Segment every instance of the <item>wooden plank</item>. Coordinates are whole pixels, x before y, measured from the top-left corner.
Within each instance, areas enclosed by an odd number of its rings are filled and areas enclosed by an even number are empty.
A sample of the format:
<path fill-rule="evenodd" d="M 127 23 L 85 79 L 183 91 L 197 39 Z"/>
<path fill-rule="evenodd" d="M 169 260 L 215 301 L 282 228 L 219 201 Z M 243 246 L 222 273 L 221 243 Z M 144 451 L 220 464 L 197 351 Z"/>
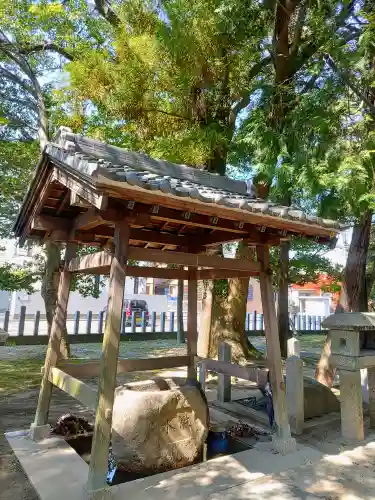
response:
<path fill-rule="evenodd" d="M 197 356 L 197 343 L 198 339 L 197 320 L 197 280 L 191 278 L 194 278 L 196 273 L 196 268 L 192 267 L 189 267 L 189 271 L 190 271 L 192 275 L 188 282 L 188 306 L 187 329 L 187 354 L 193 361 L 195 356 Z M 193 362 L 188 365 L 188 378 L 196 380 L 196 372 L 195 363 Z"/>
<path fill-rule="evenodd" d="M 91 454 L 91 459 L 89 468 L 88 487 L 89 491 L 94 491 L 106 486 L 110 437 L 111 437 L 112 413 L 116 383 L 117 364 L 120 342 L 121 318 L 125 286 L 126 270 L 126 265 L 128 257 L 128 245 L 130 228 L 128 220 L 116 224 L 115 231 L 115 252 L 111 263 L 108 302 L 108 311 L 103 340 L 98 393 L 98 402 L 96 413 L 94 433 Z"/>
<path fill-rule="evenodd" d="M 149 277 L 167 279 L 180 279 L 187 280 L 189 275 L 187 270 L 181 269 L 159 268 L 154 267 L 138 266 L 127 266 L 127 276 L 132 277 L 140 277 L 145 278 Z"/>
<path fill-rule="evenodd" d="M 245 271 L 222 269 L 200 269 L 196 271 L 197 280 L 211 280 L 215 279 L 236 278 L 243 278 L 255 276 L 259 276 L 259 272 L 253 271 Z"/>
<path fill-rule="evenodd" d="M 103 225 L 104 221 L 98 213 L 93 210 L 89 210 L 80 214 L 74 219 L 73 226 L 74 230 L 89 230 L 98 226 Z"/>
<path fill-rule="evenodd" d="M 165 244 L 166 245 L 186 246 L 191 244 L 191 237 L 189 236 L 170 234 L 163 232 L 141 229 L 132 228 L 130 232 L 130 239 L 144 242 Z"/>
<path fill-rule="evenodd" d="M 211 371 L 221 374 L 236 377 L 240 379 L 251 381 L 258 383 L 261 381 L 265 382 L 267 379 L 268 368 L 264 367 L 252 366 L 242 366 L 232 363 L 224 361 L 220 361 L 211 359 L 206 359 L 199 362 L 204 364 L 205 369 Z"/>
<path fill-rule="evenodd" d="M 69 194 L 70 198 L 70 205 L 72 206 L 76 206 L 84 208 L 92 208 L 92 204 L 85 200 L 81 197 L 77 195 L 78 194 L 73 191 L 72 190 Z"/>
<path fill-rule="evenodd" d="M 44 215 L 40 215 L 35 217 L 31 220 L 31 230 L 46 231 L 46 232 L 53 231 L 61 231 L 65 236 L 64 241 L 67 240 L 72 227 L 72 221 L 66 218 L 56 217 Z"/>
<path fill-rule="evenodd" d="M 49 376 L 49 381 L 54 385 L 78 400 L 85 405 L 92 409 L 96 409 L 97 401 L 97 394 L 96 390 L 76 378 L 56 367 L 52 367 Z"/>
<path fill-rule="evenodd" d="M 204 267 L 248 271 L 259 271 L 260 267 L 259 263 L 249 261 L 225 258 L 217 256 L 200 255 L 177 252 L 171 252 L 153 249 L 149 249 L 129 247 L 129 259 L 132 259 L 140 261 L 157 262 L 163 263 L 197 267 Z"/>
<path fill-rule="evenodd" d="M 142 359 L 119 359 L 117 365 L 117 373 L 127 373 L 141 371 L 165 369 L 187 366 L 191 360 L 188 356 L 166 356 L 166 357 Z M 63 361 L 58 364 L 58 367 L 66 373 L 75 377 L 94 377 L 100 374 L 100 361 L 90 361 L 82 360 L 80 363 L 67 361 Z"/>
<path fill-rule="evenodd" d="M 38 426 L 46 425 L 48 421 L 48 417 L 52 390 L 52 385 L 49 379 L 50 370 L 56 365 L 60 348 L 62 329 L 66 321 L 66 314 L 69 296 L 70 286 L 72 274 L 68 269 L 68 263 L 77 250 L 74 244 L 68 244 L 65 255 L 65 263 L 63 271 L 60 274 L 59 286 L 58 291 L 57 304 L 51 327 L 51 331 L 45 360 L 44 369 L 38 401 L 34 424 Z"/>
<path fill-rule="evenodd" d="M 71 173 L 61 169 L 56 166 L 53 171 L 53 179 L 57 181 L 61 184 L 65 186 L 72 191 L 95 207 L 100 210 L 106 208 L 108 201 L 107 197 L 104 193 L 97 190 L 90 183 L 79 180 L 77 176 L 73 176 Z M 58 164 L 59 162 L 54 159 L 52 162 Z"/>
<path fill-rule="evenodd" d="M 272 273 L 270 267 L 270 261 L 269 248 L 266 246 L 257 247 L 257 258 L 263 268 L 259 276 L 264 319 L 266 341 L 267 343 L 267 360 L 270 371 L 275 419 L 277 426 L 276 435 L 281 440 L 289 440 L 291 436 L 287 409 L 286 394 L 282 365 L 277 318 L 276 314 L 274 293 L 272 283 Z"/>
<path fill-rule="evenodd" d="M 139 261 L 156 262 L 171 264 L 176 264 L 186 266 L 195 266 L 242 271 L 258 273 L 260 269 L 259 263 L 250 261 L 224 258 L 219 256 L 200 255 L 177 252 L 173 252 L 135 247 L 129 247 L 128 252 L 128 258 Z M 72 272 L 83 272 L 87 271 L 92 272 L 99 268 L 103 268 L 111 265 L 112 256 L 107 252 L 103 251 L 81 257 L 77 257 L 71 260 L 69 264 L 69 270 Z"/>
<path fill-rule="evenodd" d="M 100 270 L 106 268 L 108 271 L 113 261 L 113 255 L 106 251 L 96 252 L 96 253 L 74 258 L 70 260 L 69 265 L 69 271 L 74 273 L 77 272 L 82 272 L 95 273 L 98 269 Z"/>

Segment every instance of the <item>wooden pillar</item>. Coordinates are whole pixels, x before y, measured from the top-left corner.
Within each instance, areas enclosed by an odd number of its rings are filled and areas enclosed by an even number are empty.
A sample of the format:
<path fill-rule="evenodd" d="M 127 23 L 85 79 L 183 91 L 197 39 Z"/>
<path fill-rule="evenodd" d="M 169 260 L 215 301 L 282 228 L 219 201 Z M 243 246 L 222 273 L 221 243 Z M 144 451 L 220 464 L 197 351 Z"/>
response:
<path fill-rule="evenodd" d="M 193 357 L 197 356 L 197 342 L 198 338 L 197 325 L 197 292 L 196 267 L 189 267 L 188 294 L 188 307 L 187 330 L 187 353 L 191 358 L 188 368 L 188 379 L 196 379 L 196 372 L 194 359 Z"/>
<path fill-rule="evenodd" d="M 110 269 L 109 288 L 107 316 L 103 338 L 100 373 L 98 393 L 98 403 L 96 411 L 95 426 L 91 454 L 88 483 L 88 488 L 90 492 L 106 487 L 106 481 L 108 465 L 109 445 L 111 436 L 112 414 L 116 382 L 117 364 L 120 342 L 121 317 L 125 284 L 129 234 L 129 224 L 127 220 L 116 224 L 114 237 L 115 245 L 114 257 Z"/>
<path fill-rule="evenodd" d="M 272 275 L 270 267 L 269 252 L 269 247 L 265 245 L 257 247 L 257 256 L 258 260 L 261 264 L 262 270 L 259 277 L 265 329 L 265 333 L 267 345 L 267 359 L 270 372 L 273 400 L 276 428 L 276 435 L 274 440 L 274 444 L 278 451 L 283 454 L 296 450 L 296 445 L 295 441 L 291 436 L 287 410 L 285 385 L 282 368 L 282 363 L 279 339 L 278 325 L 276 313 L 274 294 L 272 284 Z"/>
<path fill-rule="evenodd" d="M 68 270 L 68 262 L 74 257 L 76 250 L 76 245 L 68 243 L 66 248 L 64 269 L 60 274 L 57 303 L 51 327 L 51 331 L 45 360 L 44 369 L 38 401 L 35 420 L 31 427 L 30 432 L 31 438 L 37 440 L 46 436 L 49 430 L 47 425 L 52 389 L 52 384 L 49 380 L 49 375 L 51 368 L 56 366 L 57 360 L 59 355 L 62 332 L 66 322 L 66 315 L 72 274 Z"/>

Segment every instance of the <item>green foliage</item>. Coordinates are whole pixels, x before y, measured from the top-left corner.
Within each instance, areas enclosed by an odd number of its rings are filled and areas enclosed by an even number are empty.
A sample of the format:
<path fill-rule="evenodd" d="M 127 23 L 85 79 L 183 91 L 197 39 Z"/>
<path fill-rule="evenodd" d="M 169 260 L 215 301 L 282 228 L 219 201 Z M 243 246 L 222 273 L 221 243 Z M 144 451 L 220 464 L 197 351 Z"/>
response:
<path fill-rule="evenodd" d="M 40 274 L 34 270 L 29 266 L 22 266 L 13 265 L 9 263 L 6 263 L 0 266 L 0 290 L 3 290 L 11 292 L 16 291 L 25 291 L 30 294 L 34 292 L 34 284 L 40 280 Z"/>
<path fill-rule="evenodd" d="M 38 157 L 39 149 L 37 142 L 12 141 L 0 140 L 0 237 L 10 237 L 12 226 L 26 192 L 34 168 Z"/>

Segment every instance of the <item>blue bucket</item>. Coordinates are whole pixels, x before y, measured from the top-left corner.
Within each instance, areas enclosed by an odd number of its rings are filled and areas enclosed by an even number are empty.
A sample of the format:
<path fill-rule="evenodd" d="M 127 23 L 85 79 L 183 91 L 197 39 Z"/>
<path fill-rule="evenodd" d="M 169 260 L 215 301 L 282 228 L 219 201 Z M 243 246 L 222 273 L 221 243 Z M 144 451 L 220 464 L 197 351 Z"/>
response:
<path fill-rule="evenodd" d="M 227 452 L 229 444 L 227 432 L 224 428 L 214 427 L 209 431 L 207 443 L 208 451 L 211 454 L 222 454 Z"/>

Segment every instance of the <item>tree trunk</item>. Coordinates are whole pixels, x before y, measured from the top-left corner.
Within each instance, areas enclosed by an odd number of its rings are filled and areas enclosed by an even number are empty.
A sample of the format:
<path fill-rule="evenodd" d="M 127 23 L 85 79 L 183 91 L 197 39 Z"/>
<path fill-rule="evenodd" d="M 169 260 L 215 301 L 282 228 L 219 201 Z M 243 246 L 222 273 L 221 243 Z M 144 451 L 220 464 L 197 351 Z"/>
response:
<path fill-rule="evenodd" d="M 48 327 L 48 335 L 50 334 L 52 322 L 57 302 L 57 296 L 59 277 L 59 271 L 61 258 L 59 245 L 50 241 L 45 244 L 45 249 L 44 249 L 46 258 L 44 275 L 42 281 L 41 294 L 44 300 Z M 66 325 L 66 321 L 62 327 L 62 335 L 60 347 L 60 358 L 66 358 L 70 357 L 70 349 Z"/>
<path fill-rule="evenodd" d="M 184 282 L 183 278 L 178 280 L 177 299 L 177 328 L 178 338 L 183 340 L 184 334 L 183 310 L 184 286 Z"/>
<path fill-rule="evenodd" d="M 363 214 L 358 223 L 354 226 L 351 243 L 350 243 L 340 296 L 340 299 L 335 312 L 353 312 L 368 311 L 368 292 L 366 284 L 366 269 L 372 218 L 372 211 L 368 210 Z M 331 387 L 333 382 L 335 371 L 330 362 L 330 356 L 331 352 L 330 347 L 331 341 L 328 334 L 327 339 L 320 358 L 316 368 L 315 375 L 316 380 L 330 387 Z"/>
<path fill-rule="evenodd" d="M 279 277 L 278 286 L 278 315 L 279 337 L 282 358 L 287 358 L 287 341 L 291 336 L 289 320 L 289 282 L 288 278 L 289 270 L 289 255 L 290 241 L 285 241 L 281 243 L 279 250 Z"/>
<path fill-rule="evenodd" d="M 249 278 L 239 279 L 205 281 L 202 302 L 202 310 L 200 328 L 198 342 L 198 352 L 199 356 L 213 358 L 217 356 L 219 343 L 224 341 L 228 343 L 232 346 L 232 357 L 234 361 L 238 361 L 252 358 L 255 354 L 259 354 L 246 337 L 245 331 L 246 308 L 248 292 Z M 240 242 L 237 249 L 236 258 L 253 260 L 254 256 L 253 248 L 249 248 L 246 242 Z"/>

